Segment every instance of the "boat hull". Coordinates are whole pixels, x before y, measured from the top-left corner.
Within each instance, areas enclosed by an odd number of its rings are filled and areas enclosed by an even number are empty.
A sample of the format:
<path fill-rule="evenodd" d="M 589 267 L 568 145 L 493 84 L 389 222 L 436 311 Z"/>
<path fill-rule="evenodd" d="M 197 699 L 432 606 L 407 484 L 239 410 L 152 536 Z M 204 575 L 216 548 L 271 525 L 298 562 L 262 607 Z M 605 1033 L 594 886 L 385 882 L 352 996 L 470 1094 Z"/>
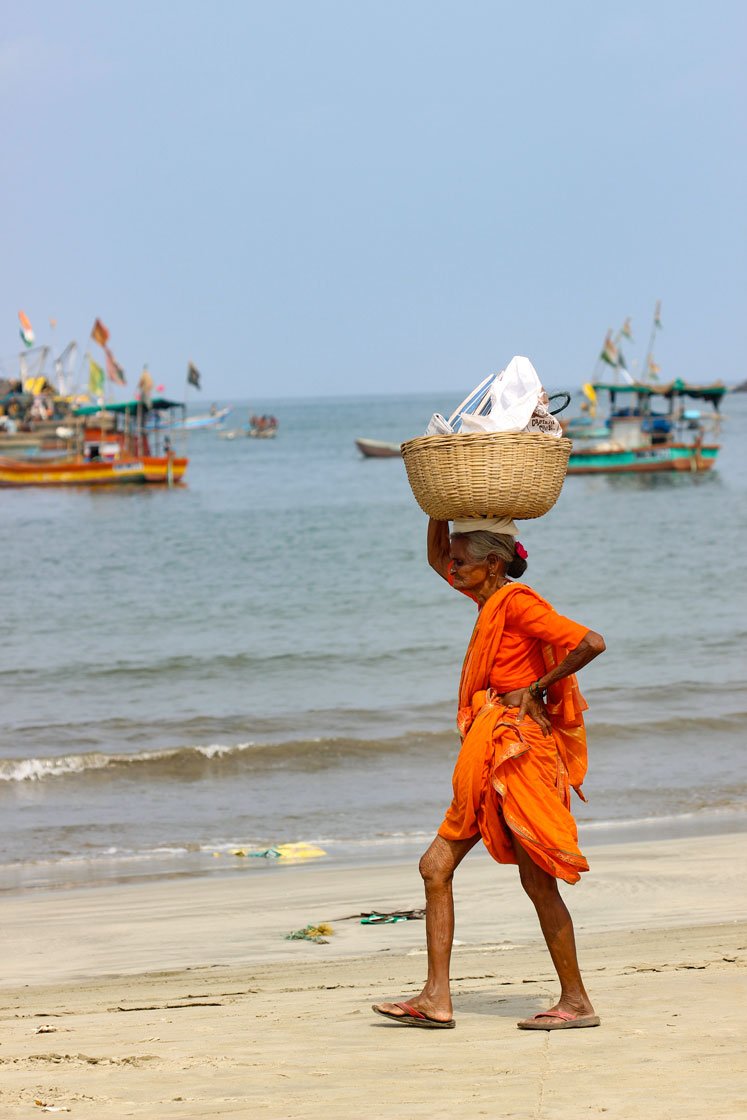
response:
<path fill-rule="evenodd" d="M 366 457 L 381 458 L 402 458 L 401 449 L 399 445 L 382 441 L 363 439 L 355 439 L 356 448 Z"/>
<path fill-rule="evenodd" d="M 37 463 L 0 459 L 0 487 L 38 486 L 49 487 L 76 485 L 170 484 L 178 482 L 182 479 L 188 463 L 187 458 L 150 457 L 144 456 L 115 462 L 99 461 L 59 460 L 51 462 Z"/>
<path fill-rule="evenodd" d="M 182 421 L 167 422 L 155 421 L 150 418 L 144 426 L 147 431 L 189 431 L 220 428 L 225 420 L 233 410 L 233 405 L 219 410 L 214 413 L 187 417 Z"/>
<path fill-rule="evenodd" d="M 673 471 L 698 472 L 712 469 L 719 450 L 718 445 L 708 445 L 668 444 L 659 446 L 621 450 L 572 450 L 569 460 L 567 474 L 628 473 L 643 473 Z"/>

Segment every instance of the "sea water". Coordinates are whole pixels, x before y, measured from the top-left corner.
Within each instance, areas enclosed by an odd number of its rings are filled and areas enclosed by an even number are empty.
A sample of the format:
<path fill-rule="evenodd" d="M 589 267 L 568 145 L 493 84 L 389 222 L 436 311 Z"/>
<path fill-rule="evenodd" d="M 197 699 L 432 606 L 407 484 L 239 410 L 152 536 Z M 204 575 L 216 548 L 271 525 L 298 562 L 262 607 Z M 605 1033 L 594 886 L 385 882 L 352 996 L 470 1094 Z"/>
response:
<path fill-rule="evenodd" d="M 249 412 L 272 413 L 281 421 L 276 440 L 223 439 L 213 430 L 189 433 L 187 485 L 171 490 L 147 487 L 0 492 L 2 593 L 0 599 L 0 889 L 140 876 L 207 873 L 268 865 L 267 860 L 232 855 L 296 841 L 316 842 L 338 861 L 411 855 L 434 834 L 450 799 L 450 775 L 459 746 L 454 721 L 460 665 L 475 618 L 474 604 L 448 587 L 425 563 L 426 520 L 410 493 L 401 459 L 363 460 L 353 442 L 360 436 L 396 442 L 421 433 L 433 411 L 446 412 L 464 395 L 459 391 L 432 395 L 291 401 L 267 399 L 236 405 L 228 426 L 244 424 Z M 550 515 L 519 527 L 530 558 L 526 577 L 559 611 L 604 634 L 608 651 L 581 673 L 591 748 L 586 804 L 574 803 L 583 842 L 747 827 L 744 760 L 746 611 L 743 568 L 747 504 L 747 394 L 725 398 L 721 454 L 712 474 L 570 477 Z"/>

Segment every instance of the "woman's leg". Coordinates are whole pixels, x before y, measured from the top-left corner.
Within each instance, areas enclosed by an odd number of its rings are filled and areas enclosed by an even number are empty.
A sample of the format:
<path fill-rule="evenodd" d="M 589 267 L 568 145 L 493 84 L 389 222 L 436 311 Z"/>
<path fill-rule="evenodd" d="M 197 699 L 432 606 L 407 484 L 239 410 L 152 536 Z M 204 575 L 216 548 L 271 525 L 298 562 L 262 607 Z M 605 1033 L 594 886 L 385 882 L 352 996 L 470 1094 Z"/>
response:
<path fill-rule="evenodd" d="M 575 1017 L 593 1015 L 594 1011 L 582 980 L 577 959 L 573 923 L 559 891 L 556 879 L 537 865 L 522 846 L 516 836 L 511 836 L 518 863 L 522 886 L 532 901 L 537 911 L 541 929 L 561 984 L 561 997 L 550 1010 L 558 1010 Z M 560 1021 L 548 1017 L 547 1022 L 549 1026 Z"/>
<path fill-rule="evenodd" d="M 454 930 L 454 913 L 452 887 L 453 874 L 460 862 L 477 842 L 479 835 L 463 840 L 451 841 L 438 835 L 420 861 L 419 870 L 424 881 L 426 900 L 426 932 L 428 963 L 428 976 L 420 995 L 406 1000 L 409 1005 L 418 1009 L 431 1018 L 444 1021 L 452 1019 L 452 1008 L 449 979 L 449 969 Z M 391 1015 L 400 1016 L 408 1014 L 392 1002 L 375 1005 Z"/>

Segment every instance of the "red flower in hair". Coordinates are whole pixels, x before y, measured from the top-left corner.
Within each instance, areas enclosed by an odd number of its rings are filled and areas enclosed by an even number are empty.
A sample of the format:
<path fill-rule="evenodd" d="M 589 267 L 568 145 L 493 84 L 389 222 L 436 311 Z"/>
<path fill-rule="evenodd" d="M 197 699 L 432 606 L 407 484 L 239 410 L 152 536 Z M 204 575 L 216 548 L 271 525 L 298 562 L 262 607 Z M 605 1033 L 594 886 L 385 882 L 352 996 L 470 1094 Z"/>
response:
<path fill-rule="evenodd" d="M 525 560 L 529 557 L 527 551 L 523 545 L 517 540 L 515 543 L 515 552 L 521 559 Z"/>

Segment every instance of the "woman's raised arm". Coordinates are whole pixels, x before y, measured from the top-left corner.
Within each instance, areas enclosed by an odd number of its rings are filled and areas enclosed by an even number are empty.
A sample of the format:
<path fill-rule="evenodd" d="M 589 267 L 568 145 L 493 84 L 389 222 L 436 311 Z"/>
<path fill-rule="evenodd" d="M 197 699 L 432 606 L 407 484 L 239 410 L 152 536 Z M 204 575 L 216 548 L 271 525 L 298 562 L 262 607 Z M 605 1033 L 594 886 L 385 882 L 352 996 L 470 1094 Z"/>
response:
<path fill-rule="evenodd" d="M 449 522 L 429 518 L 427 533 L 427 556 L 429 565 L 447 581 L 450 558 Z"/>

